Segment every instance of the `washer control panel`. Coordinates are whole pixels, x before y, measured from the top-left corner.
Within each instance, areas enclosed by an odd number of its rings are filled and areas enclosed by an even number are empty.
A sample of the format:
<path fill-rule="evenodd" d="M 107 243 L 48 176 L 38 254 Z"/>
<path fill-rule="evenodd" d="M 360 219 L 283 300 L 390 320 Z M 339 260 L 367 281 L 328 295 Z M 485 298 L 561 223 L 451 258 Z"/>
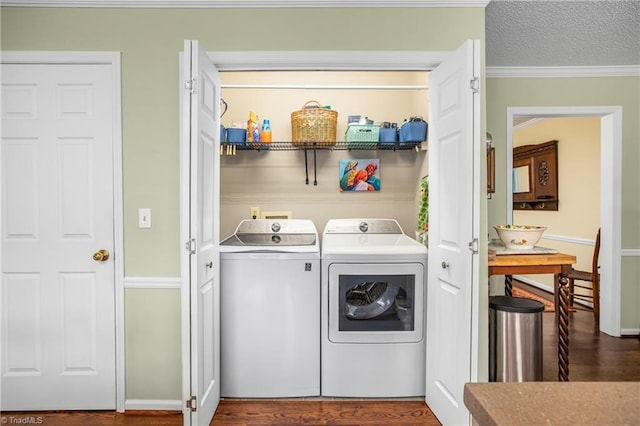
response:
<path fill-rule="evenodd" d="M 238 226 L 236 230 L 236 234 L 271 234 L 275 233 L 286 234 L 295 234 L 316 233 L 316 229 L 312 221 L 308 220 L 284 219 L 252 219 L 242 221 Z"/>
<path fill-rule="evenodd" d="M 319 246 L 317 232 L 315 226 L 311 220 L 301 219 L 251 219 L 242 221 L 238 226 L 234 234 L 221 241 L 221 246 L 260 246 L 264 247 L 287 246 Z"/>

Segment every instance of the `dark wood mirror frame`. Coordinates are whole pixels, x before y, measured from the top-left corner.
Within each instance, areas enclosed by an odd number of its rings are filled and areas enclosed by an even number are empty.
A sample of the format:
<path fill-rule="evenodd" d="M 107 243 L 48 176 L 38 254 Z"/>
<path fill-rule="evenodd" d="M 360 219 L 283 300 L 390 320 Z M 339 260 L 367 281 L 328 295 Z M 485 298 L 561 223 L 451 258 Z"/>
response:
<path fill-rule="evenodd" d="M 557 139 L 539 144 L 519 146 L 513 149 L 513 170 L 522 166 L 528 166 L 528 174 L 529 180 L 528 191 L 517 192 L 514 187 L 513 200 L 513 210 L 536 210 L 557 211 L 559 202 L 558 197 L 558 174 Z"/>
<path fill-rule="evenodd" d="M 487 168 L 487 190 L 488 198 L 491 199 L 494 192 L 495 194 L 495 148 L 492 147 L 492 136 L 490 132 L 486 132 L 486 146 Z"/>
<path fill-rule="evenodd" d="M 489 194 L 489 198 L 491 198 L 491 194 L 495 193 L 495 148 L 492 147 L 487 149 L 487 193 Z"/>

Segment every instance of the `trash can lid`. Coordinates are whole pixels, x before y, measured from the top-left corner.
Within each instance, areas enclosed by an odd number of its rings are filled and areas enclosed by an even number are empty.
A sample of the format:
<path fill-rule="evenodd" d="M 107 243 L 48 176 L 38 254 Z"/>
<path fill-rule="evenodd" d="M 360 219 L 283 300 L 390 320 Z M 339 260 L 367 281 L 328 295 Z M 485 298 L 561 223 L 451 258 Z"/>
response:
<path fill-rule="evenodd" d="M 535 313 L 544 311 L 545 307 L 543 303 L 532 299 L 526 298 L 506 296 L 491 296 L 489 299 L 489 304 L 490 308 L 500 311 L 520 313 Z"/>

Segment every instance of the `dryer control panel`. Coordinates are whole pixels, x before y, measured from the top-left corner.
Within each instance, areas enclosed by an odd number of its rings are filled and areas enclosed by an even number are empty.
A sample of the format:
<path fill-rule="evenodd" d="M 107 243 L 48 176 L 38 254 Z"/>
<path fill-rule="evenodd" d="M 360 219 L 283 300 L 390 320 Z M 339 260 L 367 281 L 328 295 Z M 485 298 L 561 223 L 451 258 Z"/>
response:
<path fill-rule="evenodd" d="M 326 226 L 324 233 L 329 234 L 403 234 L 403 231 L 397 221 L 393 219 L 373 219 L 367 218 L 359 219 L 334 219 L 329 221 Z"/>

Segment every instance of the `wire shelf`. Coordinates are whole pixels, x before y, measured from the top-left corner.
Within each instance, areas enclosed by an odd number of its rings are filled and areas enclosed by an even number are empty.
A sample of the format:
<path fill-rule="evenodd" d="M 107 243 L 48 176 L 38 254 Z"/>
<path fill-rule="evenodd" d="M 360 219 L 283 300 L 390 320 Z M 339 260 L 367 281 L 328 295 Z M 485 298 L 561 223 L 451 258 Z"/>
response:
<path fill-rule="evenodd" d="M 381 150 L 390 151 L 403 150 L 414 150 L 419 151 L 421 147 L 422 142 L 398 143 L 381 143 L 383 144 L 368 142 L 337 142 L 334 144 L 308 142 L 310 143 L 274 142 L 269 143 L 248 143 L 243 145 L 237 144 L 223 144 L 223 146 L 230 145 L 234 146 L 237 151 L 281 151 L 312 150 L 341 151 L 347 150 L 349 151 L 356 150 Z"/>

